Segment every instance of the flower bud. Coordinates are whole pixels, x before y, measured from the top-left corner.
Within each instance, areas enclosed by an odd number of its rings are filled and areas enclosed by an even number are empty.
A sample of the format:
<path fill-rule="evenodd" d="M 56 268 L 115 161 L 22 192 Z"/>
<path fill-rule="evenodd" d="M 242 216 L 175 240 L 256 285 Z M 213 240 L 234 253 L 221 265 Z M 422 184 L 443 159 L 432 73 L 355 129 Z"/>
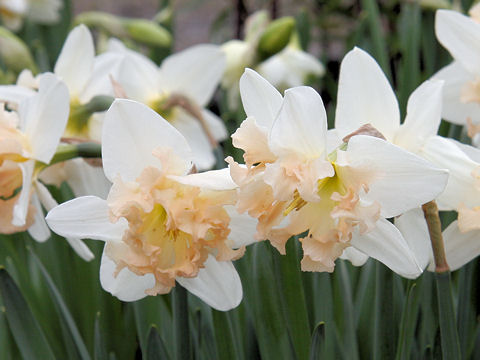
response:
<path fill-rule="evenodd" d="M 10 70 L 16 73 L 20 72 L 26 68 L 34 72 L 37 72 L 37 67 L 29 50 L 25 43 L 18 37 L 5 28 L 0 26 L 0 58 L 4 65 Z"/>
<path fill-rule="evenodd" d="M 124 19 L 123 23 L 130 38 L 136 41 L 150 45 L 162 47 L 168 47 L 171 43 L 171 36 L 169 32 L 161 26 L 155 22 L 143 19 Z"/>
<path fill-rule="evenodd" d="M 260 38 L 257 49 L 260 57 L 263 60 L 277 53 L 283 49 L 289 42 L 292 34 L 295 27 L 295 19 L 292 17 L 284 17 L 271 22 L 263 33 Z"/>

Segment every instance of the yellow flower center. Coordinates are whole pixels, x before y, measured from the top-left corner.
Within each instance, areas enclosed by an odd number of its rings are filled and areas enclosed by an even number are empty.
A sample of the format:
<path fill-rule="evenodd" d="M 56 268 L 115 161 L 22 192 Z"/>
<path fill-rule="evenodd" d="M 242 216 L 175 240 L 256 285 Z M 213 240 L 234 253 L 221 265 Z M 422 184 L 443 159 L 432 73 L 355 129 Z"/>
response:
<path fill-rule="evenodd" d="M 172 106 L 169 106 L 168 102 L 170 97 L 169 98 L 169 94 L 163 94 L 154 98 L 147 103 L 147 105 L 168 121 L 171 122 L 175 119 L 177 111 L 176 107 Z"/>
<path fill-rule="evenodd" d="M 89 138 L 89 121 L 91 117 L 91 113 L 85 111 L 84 105 L 80 103 L 79 99 L 72 99 L 70 103 L 70 113 L 65 131 L 65 137 L 84 138 Z"/>
<path fill-rule="evenodd" d="M 158 169 L 148 166 L 134 182 L 125 183 L 119 178 L 115 180 L 108 199 L 112 220 L 122 217 L 128 221 L 128 229 L 124 234 L 121 243 L 108 243 L 107 255 L 117 264 L 117 272 L 126 267 L 137 275 L 154 274 L 156 281 L 155 287 L 148 290 L 148 294 L 168 293 L 175 284 L 175 277 L 195 277 L 211 253 L 220 261 L 228 261 L 242 254 L 243 250 L 232 250 L 227 244 L 230 218 L 225 210 L 224 205 L 233 205 L 235 200 L 235 191 L 211 191 L 192 186 L 182 184 L 170 179 Z M 168 169 L 167 165 L 161 168 Z"/>

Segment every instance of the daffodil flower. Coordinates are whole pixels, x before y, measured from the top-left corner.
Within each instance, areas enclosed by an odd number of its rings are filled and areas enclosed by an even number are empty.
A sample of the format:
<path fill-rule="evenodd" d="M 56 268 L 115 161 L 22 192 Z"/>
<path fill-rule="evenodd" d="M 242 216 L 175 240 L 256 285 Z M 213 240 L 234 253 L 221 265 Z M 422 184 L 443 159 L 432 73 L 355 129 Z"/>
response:
<path fill-rule="evenodd" d="M 475 160 L 475 149 L 470 146 L 457 144 L 451 140 L 436 135 L 440 124 L 442 111 L 442 94 L 443 80 L 429 80 L 420 85 L 410 96 L 407 106 L 407 113 L 404 123 L 400 125 L 400 114 L 396 97 L 380 67 L 372 57 L 362 50 L 354 49 L 346 55 L 341 65 L 338 95 L 338 104 L 335 123 L 337 136 L 341 138 L 365 124 L 370 124 L 380 131 L 387 140 L 426 159 L 439 167 L 449 170 L 449 178 L 445 189 L 436 200 L 440 210 L 455 210 L 459 212 L 459 220 L 469 216 L 480 204 L 480 191 L 479 182 L 480 156 Z M 419 208 L 402 215 L 394 221 L 413 250 L 422 269 L 434 270 L 433 257 L 427 226 L 423 213 Z M 476 240 L 469 228 L 456 221 L 444 232 L 447 261 L 454 271 L 480 253 L 475 244 Z M 458 253 L 470 255 L 462 258 Z M 464 151 L 468 151 L 471 156 L 467 155 Z"/>
<path fill-rule="evenodd" d="M 22 25 L 24 18 L 28 18 L 31 22 L 42 24 L 52 24 L 58 21 L 60 17 L 59 12 L 63 5 L 62 1 L 58 0 L 0 0 L 0 16 L 5 26 L 14 31 L 19 30 Z"/>
<path fill-rule="evenodd" d="M 36 241 L 46 241 L 50 236 L 49 230 L 45 223 L 42 206 L 48 209 L 56 205 L 55 201 L 41 182 L 37 181 L 38 171 L 37 164 L 48 164 L 54 155 L 67 122 L 69 109 L 68 100 L 68 91 L 64 83 L 51 73 L 45 73 L 39 79 L 39 91 L 33 96 L 22 101 L 19 106 L 18 113 L 5 111 L 2 107 L 0 114 L 0 176 L 1 188 L 0 211 L 1 215 L 0 226 L 0 233 L 12 233 L 27 230 Z M 85 260 L 90 260 L 94 256 L 79 239 L 67 239 L 72 246 Z"/>
<path fill-rule="evenodd" d="M 216 309 L 227 310 L 238 305 L 242 297 L 242 289 L 239 277 L 231 261 L 243 254 L 244 246 L 254 241 L 255 221 L 247 216 L 236 213 L 234 206 L 236 199 L 236 186 L 230 178 L 228 169 L 192 174 L 193 156 L 186 140 L 172 125 L 147 106 L 131 100 L 117 99 L 107 113 L 103 128 L 102 153 L 105 175 L 113 184 L 106 200 L 92 196 L 80 197 L 62 204 L 50 211 L 46 219 L 52 230 L 64 236 L 98 239 L 106 242 L 100 270 L 100 278 L 103 288 L 124 301 L 134 301 L 149 295 L 168 293 L 176 281 Z"/>
<path fill-rule="evenodd" d="M 321 77 L 325 72 L 324 67 L 320 61 L 312 55 L 299 49 L 296 45 L 288 45 L 280 52 L 272 56 L 257 66 L 257 71 L 274 86 L 278 89 L 283 90 L 288 88 L 306 84 L 307 78 L 311 76 Z"/>
<path fill-rule="evenodd" d="M 301 268 L 305 271 L 333 271 L 335 261 L 347 248 L 352 247 L 356 252 L 374 257 L 401 275 L 410 278 L 418 276 L 421 271 L 412 252 L 398 229 L 386 219 L 399 215 L 436 197 L 445 188 L 447 172 L 437 168 L 426 161 L 382 139 L 363 135 L 352 136 L 348 141 L 331 152 L 327 151 L 327 125 L 325 108 L 318 93 L 310 87 L 298 87 L 287 90 L 284 98 L 266 81 L 252 71 L 247 71 L 240 85 L 244 104 L 248 118 L 233 137 L 236 146 L 245 151 L 246 167 L 241 167 L 230 159 L 232 177 L 239 186 L 239 211 L 246 211 L 259 220 L 256 236 L 258 240 L 267 239 L 283 254 L 289 237 L 307 232 L 301 240 L 304 253 Z"/>
<path fill-rule="evenodd" d="M 213 152 L 214 142 L 224 140 L 227 136 L 226 128 L 221 119 L 205 108 L 213 95 L 223 73 L 225 65 L 225 58 L 218 46 L 212 45 L 197 45 L 167 57 L 162 63 L 160 68 L 144 55 L 126 48 L 119 41 L 111 40 L 109 56 L 116 56 L 121 62 L 120 68 L 113 76 L 115 82 L 119 84 L 124 97 L 144 103 L 153 109 L 174 126 L 187 140 L 193 151 L 195 164 L 200 171 L 212 168 L 216 162 Z M 191 112 L 197 112 L 200 119 L 193 116 Z"/>
<path fill-rule="evenodd" d="M 92 35 L 86 26 L 80 24 L 70 32 L 63 46 L 54 68 L 55 74 L 62 79 L 68 88 L 70 108 L 70 115 L 62 137 L 72 138 L 76 141 L 101 141 L 101 128 L 104 114 L 98 113 L 85 115 L 77 111 L 97 95 L 113 95 L 113 89 L 109 79 L 109 74 L 114 73 L 121 63 L 115 58 L 106 56 L 96 57 Z M 88 194 L 102 196 L 107 194 L 104 189 L 110 185 L 100 168 L 91 166 L 80 159 L 76 159 L 54 165 L 44 170 L 39 176 L 45 183 L 59 185 L 64 181 L 68 182 L 76 196 Z M 0 99 L 15 107 L 24 99 L 34 96 L 37 92 L 39 80 L 43 73 L 34 78 L 30 71 L 23 71 L 18 78 L 16 85 L 8 85 L 0 86 Z"/>
<path fill-rule="evenodd" d="M 469 134 L 475 145 L 480 145 L 480 44 L 480 18 L 477 11 L 472 12 L 472 18 L 454 11 L 446 10 L 438 10 L 436 14 L 435 30 L 438 41 L 448 50 L 455 60 L 435 74 L 433 78 L 445 80 L 442 117 L 452 123 L 468 126 Z"/>

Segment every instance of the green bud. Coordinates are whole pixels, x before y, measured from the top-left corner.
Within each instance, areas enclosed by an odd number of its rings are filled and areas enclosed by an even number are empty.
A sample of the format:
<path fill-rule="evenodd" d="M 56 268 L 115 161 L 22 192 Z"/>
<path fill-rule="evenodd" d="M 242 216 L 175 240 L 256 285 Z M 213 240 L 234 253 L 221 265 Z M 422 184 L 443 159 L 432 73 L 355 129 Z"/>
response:
<path fill-rule="evenodd" d="M 128 36 L 135 41 L 149 45 L 161 47 L 168 47 L 171 43 L 171 36 L 169 32 L 164 28 L 155 22 L 143 19 L 124 19 L 123 23 L 127 32 Z"/>
<path fill-rule="evenodd" d="M 263 60 L 279 52 L 289 43 L 290 39 L 295 27 L 295 19 L 292 17 L 283 17 L 270 23 L 266 30 L 263 33 L 260 38 L 257 49 L 260 59 Z"/>
<path fill-rule="evenodd" d="M 78 24 L 82 23 L 89 27 L 94 27 L 104 31 L 114 36 L 119 37 L 125 37 L 127 34 L 126 30 L 123 25 L 122 19 L 114 15 L 102 12 L 92 11 L 90 12 L 85 12 L 78 15 L 75 19 L 74 23 Z"/>
<path fill-rule="evenodd" d="M 268 26 L 271 20 L 269 13 L 265 10 L 260 10 L 250 15 L 247 19 L 245 23 L 245 41 L 251 43 L 256 43 L 262 34 Z"/>
<path fill-rule="evenodd" d="M 16 73 L 20 73 L 23 69 L 29 69 L 34 73 L 38 71 L 37 67 L 29 50 L 25 43 L 21 39 L 5 28 L 0 26 L 0 61 L 4 64 L 6 68 Z"/>
<path fill-rule="evenodd" d="M 109 34 L 122 39 L 128 38 L 144 44 L 162 47 L 168 47 L 171 43 L 171 34 L 161 26 L 153 21 L 142 19 L 136 19 L 124 18 L 102 12 L 93 11 L 79 14 L 75 20 L 76 24 L 82 23 L 90 27 L 94 27 Z"/>
<path fill-rule="evenodd" d="M 420 0 L 420 6 L 425 9 L 431 10 L 446 9 L 452 9 L 452 4 L 447 0 Z"/>

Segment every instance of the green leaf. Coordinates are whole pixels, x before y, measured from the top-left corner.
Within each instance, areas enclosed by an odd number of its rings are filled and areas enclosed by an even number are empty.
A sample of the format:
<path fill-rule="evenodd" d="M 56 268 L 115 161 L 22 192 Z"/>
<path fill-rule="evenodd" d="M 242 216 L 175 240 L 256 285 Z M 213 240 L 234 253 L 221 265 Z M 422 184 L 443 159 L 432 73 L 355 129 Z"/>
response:
<path fill-rule="evenodd" d="M 173 304 L 174 330 L 174 339 L 176 359 L 183 360 L 190 360 L 192 356 L 191 349 L 188 306 L 188 297 L 187 290 L 177 283 L 173 291 Z"/>
<path fill-rule="evenodd" d="M 34 317 L 27 303 L 13 280 L 4 268 L 0 268 L 0 291 L 5 309 L 5 312 L 9 327 L 22 356 L 25 359 L 56 359 L 40 326 Z"/>
<path fill-rule="evenodd" d="M 239 351 L 238 346 L 234 339 L 234 331 L 231 318 L 229 312 L 221 312 L 213 309 L 212 312 L 215 335 L 216 340 L 219 359 L 231 358 L 232 359 L 239 359 Z"/>
<path fill-rule="evenodd" d="M 99 311 L 96 315 L 95 321 L 94 336 L 94 359 L 96 360 L 100 360 L 107 359 L 108 357 L 108 353 L 107 348 L 105 343 L 104 334 L 101 327 L 100 320 L 100 313 Z"/>
<path fill-rule="evenodd" d="M 167 351 L 166 350 L 165 345 L 158 332 L 156 326 L 151 326 L 148 334 L 147 345 L 147 349 L 146 360 L 166 360 L 170 359 Z"/>
<path fill-rule="evenodd" d="M 358 344 L 355 329 L 355 311 L 353 306 L 352 291 L 352 285 L 346 262 L 344 261 L 338 261 L 336 267 L 336 273 L 336 279 L 339 284 L 339 295 L 340 293 L 342 312 L 342 321 L 340 331 L 345 348 L 345 354 L 348 359 L 358 359 L 359 355 L 358 348 Z"/>
<path fill-rule="evenodd" d="M 473 281 L 473 275 L 476 263 L 472 262 L 458 270 L 459 279 L 458 277 L 458 296 L 457 315 L 458 313 L 457 325 L 461 351 L 463 359 L 471 358 L 470 353 L 469 355 L 470 345 L 474 339 L 476 321 L 475 320 L 475 310 L 472 303 L 472 290 L 475 286 L 476 282 Z"/>
<path fill-rule="evenodd" d="M 453 297 L 451 284 L 450 271 L 440 273 L 435 273 L 435 276 L 437 288 L 437 296 L 439 315 L 439 319 L 441 339 L 441 345 L 443 358 L 450 360 L 461 359 L 460 347 L 456 325 L 455 312 L 453 302 Z"/>
<path fill-rule="evenodd" d="M 383 359 L 393 354 L 395 350 L 395 328 L 391 325 L 394 324 L 393 291 L 393 272 L 378 261 L 376 264 L 376 279 L 375 300 L 374 309 L 375 307 L 374 320 L 373 349 L 373 354 L 374 359 Z"/>
<path fill-rule="evenodd" d="M 325 359 L 325 322 L 320 322 L 314 330 L 311 343 L 310 353 L 309 360 L 318 360 Z"/>
<path fill-rule="evenodd" d="M 398 344 L 396 358 L 398 360 L 411 358 L 411 354 L 412 344 L 415 337 L 415 331 L 419 309 L 420 292 L 418 291 L 416 283 L 412 283 L 408 291 L 407 299 L 404 305 L 400 327 L 400 335 L 398 340 Z"/>
<path fill-rule="evenodd" d="M 275 271 L 277 275 L 279 290 L 284 295 L 281 303 L 284 307 L 289 333 L 296 352 L 297 358 L 304 359 L 308 356 L 310 345 L 310 330 L 308 318 L 305 294 L 301 277 L 300 261 L 298 253 L 298 242 L 296 238 L 291 238 L 286 245 L 286 256 L 273 256 Z"/>
<path fill-rule="evenodd" d="M 370 35 L 372 39 L 373 45 L 373 51 L 372 55 L 377 61 L 383 70 L 386 75 L 390 80 L 392 79 L 391 74 L 388 55 L 387 46 L 385 39 L 385 32 L 382 27 L 381 20 L 381 16 L 378 7 L 377 1 L 371 0 L 363 0 L 361 1 L 363 9 L 367 12 L 367 18 Z"/>
<path fill-rule="evenodd" d="M 78 353 L 81 359 L 89 359 L 91 358 L 74 320 L 61 295 L 52 279 L 40 260 L 30 248 L 30 253 L 35 261 L 46 281 L 51 298 L 55 305 L 58 314 L 63 323 L 66 325 L 67 333 L 70 337 L 71 343 L 75 345 L 75 349 Z"/>

